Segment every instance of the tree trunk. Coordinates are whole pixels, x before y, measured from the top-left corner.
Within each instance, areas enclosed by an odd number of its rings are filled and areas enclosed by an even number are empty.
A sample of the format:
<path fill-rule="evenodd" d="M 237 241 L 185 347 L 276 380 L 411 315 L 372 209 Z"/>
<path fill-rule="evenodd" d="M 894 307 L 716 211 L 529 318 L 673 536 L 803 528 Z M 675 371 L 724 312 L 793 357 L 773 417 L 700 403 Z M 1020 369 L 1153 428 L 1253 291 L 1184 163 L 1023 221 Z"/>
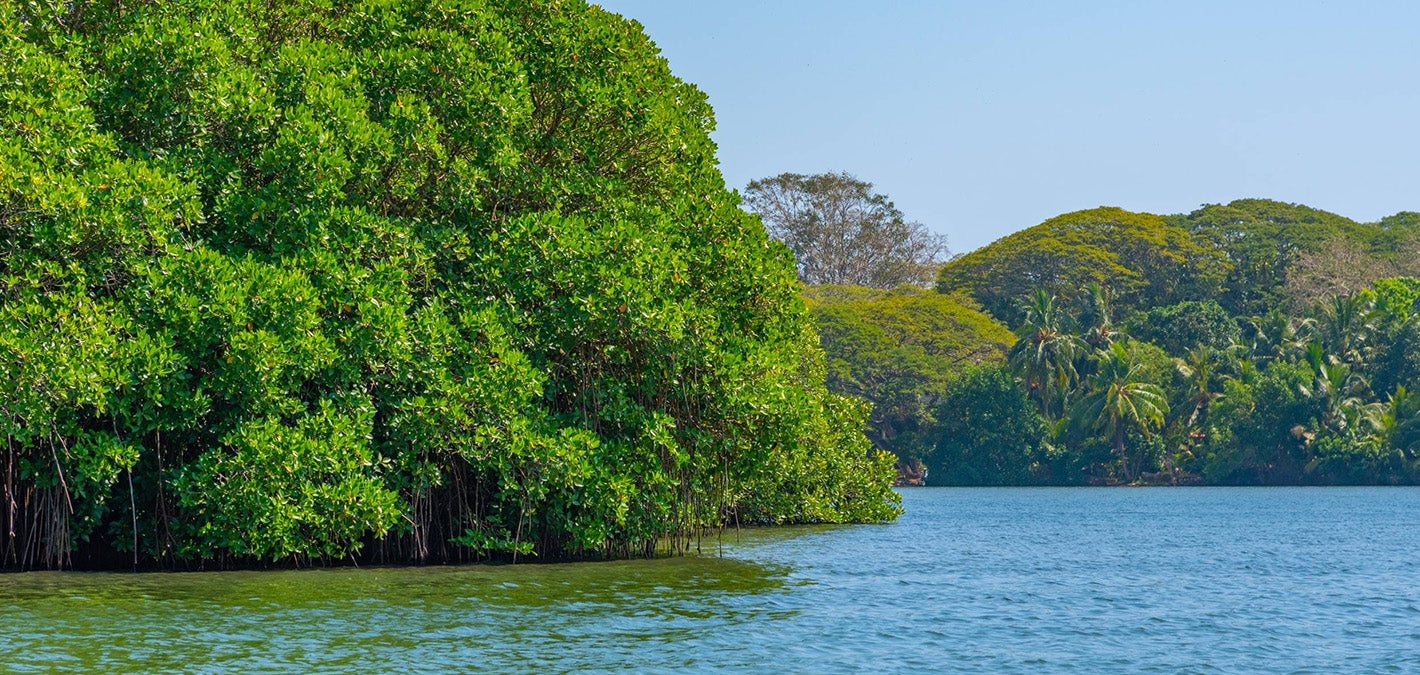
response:
<path fill-rule="evenodd" d="M 1113 442 L 1114 448 L 1120 459 L 1123 478 L 1126 483 L 1130 482 L 1132 479 L 1127 450 L 1124 441 L 1124 434 L 1122 428 L 1117 425 L 1113 435 Z"/>

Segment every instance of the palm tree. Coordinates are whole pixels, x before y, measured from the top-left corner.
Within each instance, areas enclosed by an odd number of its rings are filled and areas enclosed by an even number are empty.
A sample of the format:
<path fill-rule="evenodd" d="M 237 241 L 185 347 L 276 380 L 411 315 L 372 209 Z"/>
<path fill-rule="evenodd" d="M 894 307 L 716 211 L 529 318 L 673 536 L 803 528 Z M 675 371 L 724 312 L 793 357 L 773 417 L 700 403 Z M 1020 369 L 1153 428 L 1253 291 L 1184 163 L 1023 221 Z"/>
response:
<path fill-rule="evenodd" d="M 1030 393 L 1039 399 L 1043 415 L 1048 419 L 1053 419 L 1051 405 L 1055 399 L 1063 397 L 1077 377 L 1074 362 L 1080 347 L 1079 339 L 1065 330 L 1064 317 L 1054 296 L 1042 289 L 1038 289 L 1023 305 L 1026 320 L 1016 332 L 1018 339 L 1008 354 L 1008 361 L 1022 377 Z"/>
<path fill-rule="evenodd" d="M 1307 360 L 1313 369 L 1314 376 L 1311 384 L 1300 387 L 1300 393 L 1315 402 L 1321 412 L 1320 424 L 1337 432 L 1356 431 L 1363 425 L 1375 426 L 1381 413 L 1382 403 L 1369 403 L 1369 384 L 1347 364 L 1337 362 L 1336 358 L 1324 354 L 1320 344 L 1315 342 L 1308 346 Z"/>
<path fill-rule="evenodd" d="M 1236 343 L 1229 348 L 1216 351 L 1200 345 L 1191 350 L 1183 359 L 1176 359 L 1175 365 L 1179 386 L 1174 389 L 1177 404 L 1165 426 L 1174 426 L 1183 436 L 1183 441 L 1176 454 L 1165 455 L 1167 466 L 1171 471 L 1176 465 L 1177 460 L 1193 456 L 1193 452 L 1206 438 L 1208 414 L 1212 404 L 1225 396 L 1220 387 L 1230 377 L 1226 373 L 1231 370 L 1233 374 L 1246 377 L 1251 363 Z"/>
<path fill-rule="evenodd" d="M 1199 346 L 1190 351 L 1185 358 L 1177 362 L 1177 371 L 1184 381 L 1183 394 L 1184 399 L 1188 404 L 1186 426 L 1190 429 L 1206 420 L 1208 410 L 1212 403 L 1224 396 L 1218 389 L 1224 378 L 1218 374 L 1214 352 L 1205 347 Z"/>
<path fill-rule="evenodd" d="M 1384 407 L 1377 424 L 1378 432 L 1390 447 L 1400 450 L 1408 460 L 1413 460 L 1417 454 L 1416 450 L 1420 443 L 1420 396 L 1409 392 L 1404 386 L 1398 386 Z"/>
<path fill-rule="evenodd" d="M 1078 401 L 1071 413 L 1076 422 L 1094 431 L 1102 431 L 1109 436 L 1112 445 L 1120 460 L 1125 481 L 1132 480 L 1134 472 L 1125 443 L 1126 432 L 1134 428 L 1147 435 L 1154 429 L 1162 425 L 1169 409 L 1162 387 L 1144 380 L 1141 366 L 1134 363 L 1122 343 L 1117 343 L 1096 356 L 1097 369 L 1088 382 L 1089 393 Z"/>
<path fill-rule="evenodd" d="M 1373 299 L 1363 294 L 1335 297 L 1323 310 L 1317 325 L 1318 336 L 1339 362 L 1353 365 L 1364 361 L 1370 349 L 1370 342 L 1378 327 L 1379 317 L 1375 309 Z"/>
<path fill-rule="evenodd" d="M 1112 320 L 1112 310 L 1110 294 L 1106 288 L 1097 283 L 1092 283 L 1085 287 L 1086 304 L 1080 315 L 1080 323 L 1084 330 L 1083 341 L 1094 349 L 1101 350 L 1109 348 L 1120 334 Z"/>
<path fill-rule="evenodd" d="M 1252 356 L 1261 363 L 1289 360 L 1292 356 L 1304 350 L 1307 340 L 1307 336 L 1313 325 L 1312 319 L 1295 320 L 1279 309 L 1274 309 L 1267 314 L 1249 319 L 1253 334 Z"/>

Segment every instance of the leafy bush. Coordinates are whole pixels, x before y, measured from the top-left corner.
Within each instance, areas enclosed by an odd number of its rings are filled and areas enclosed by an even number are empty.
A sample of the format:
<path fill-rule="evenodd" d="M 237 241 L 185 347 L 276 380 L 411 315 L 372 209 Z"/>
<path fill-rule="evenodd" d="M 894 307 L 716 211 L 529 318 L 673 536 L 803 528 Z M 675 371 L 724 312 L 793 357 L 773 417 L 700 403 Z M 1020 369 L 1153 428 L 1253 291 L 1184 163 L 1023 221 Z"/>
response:
<path fill-rule="evenodd" d="M 1190 301 L 1150 309 L 1129 321 L 1127 330 L 1132 336 L 1158 345 L 1170 354 L 1180 356 L 1200 347 L 1219 351 L 1242 341 L 1241 331 L 1236 320 L 1214 300 Z"/>
<path fill-rule="evenodd" d="M 876 446 L 907 462 L 923 460 L 936 441 L 934 416 L 938 401 L 950 379 L 968 365 L 999 362 L 1014 336 L 998 322 L 972 306 L 969 301 L 907 286 L 862 297 L 859 287 L 817 286 L 806 289 L 827 357 L 827 386 L 834 392 L 866 399 L 872 404 L 869 415 L 869 437 Z"/>
<path fill-rule="evenodd" d="M 967 369 L 951 383 L 943 397 L 937 417 L 939 421 L 939 439 L 928 463 L 927 482 L 932 485 L 1029 485 L 1048 479 L 1047 454 L 1046 425 L 1036 410 L 1036 406 L 1007 371 L 998 366 Z"/>

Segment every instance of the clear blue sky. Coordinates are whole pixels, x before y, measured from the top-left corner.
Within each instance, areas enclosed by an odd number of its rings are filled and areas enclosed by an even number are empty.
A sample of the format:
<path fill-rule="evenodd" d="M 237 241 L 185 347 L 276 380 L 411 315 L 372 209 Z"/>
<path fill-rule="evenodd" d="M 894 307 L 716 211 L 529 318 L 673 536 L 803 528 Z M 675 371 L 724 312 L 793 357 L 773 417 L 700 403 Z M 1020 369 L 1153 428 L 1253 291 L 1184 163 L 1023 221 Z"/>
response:
<path fill-rule="evenodd" d="M 679 76 L 706 91 L 717 113 L 721 167 L 732 188 L 780 172 L 848 171 L 874 183 L 911 218 L 949 236 L 953 250 L 966 251 L 1062 212 L 1105 205 L 1159 213 L 1187 212 L 1203 204 L 1254 196 L 1299 202 L 1365 221 L 1420 206 L 1420 2 L 1099 2 L 759 0 L 604 0 L 601 6 L 642 22 Z"/>

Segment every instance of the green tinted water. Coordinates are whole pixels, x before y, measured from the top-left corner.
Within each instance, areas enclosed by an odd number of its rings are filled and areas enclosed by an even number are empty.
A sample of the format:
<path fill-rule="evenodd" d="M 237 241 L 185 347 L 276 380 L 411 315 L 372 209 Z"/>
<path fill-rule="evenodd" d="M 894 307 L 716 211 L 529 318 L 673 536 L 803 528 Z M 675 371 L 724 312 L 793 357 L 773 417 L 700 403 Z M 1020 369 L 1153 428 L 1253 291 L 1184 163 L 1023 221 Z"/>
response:
<path fill-rule="evenodd" d="M 748 672 L 1341 672 L 1420 671 L 1420 488 L 1177 489 L 916 489 L 904 492 L 905 517 L 892 525 L 754 530 L 728 539 L 724 556 L 582 564 L 181 574 L 0 574 L 0 672 L 362 673 L 715 671 Z"/>
<path fill-rule="evenodd" d="M 0 576 L 5 615 L 0 624 L 7 636 L 0 648 L 6 672 L 44 672 L 56 667 L 73 672 L 417 672 L 611 669 L 615 664 L 651 661 L 667 667 L 692 662 L 666 649 L 700 631 L 745 621 L 743 599 L 785 587 L 783 570 L 734 559 L 703 557 L 582 564 L 158 574 L 46 573 Z M 645 660 L 642 651 L 657 651 L 657 659 Z"/>

